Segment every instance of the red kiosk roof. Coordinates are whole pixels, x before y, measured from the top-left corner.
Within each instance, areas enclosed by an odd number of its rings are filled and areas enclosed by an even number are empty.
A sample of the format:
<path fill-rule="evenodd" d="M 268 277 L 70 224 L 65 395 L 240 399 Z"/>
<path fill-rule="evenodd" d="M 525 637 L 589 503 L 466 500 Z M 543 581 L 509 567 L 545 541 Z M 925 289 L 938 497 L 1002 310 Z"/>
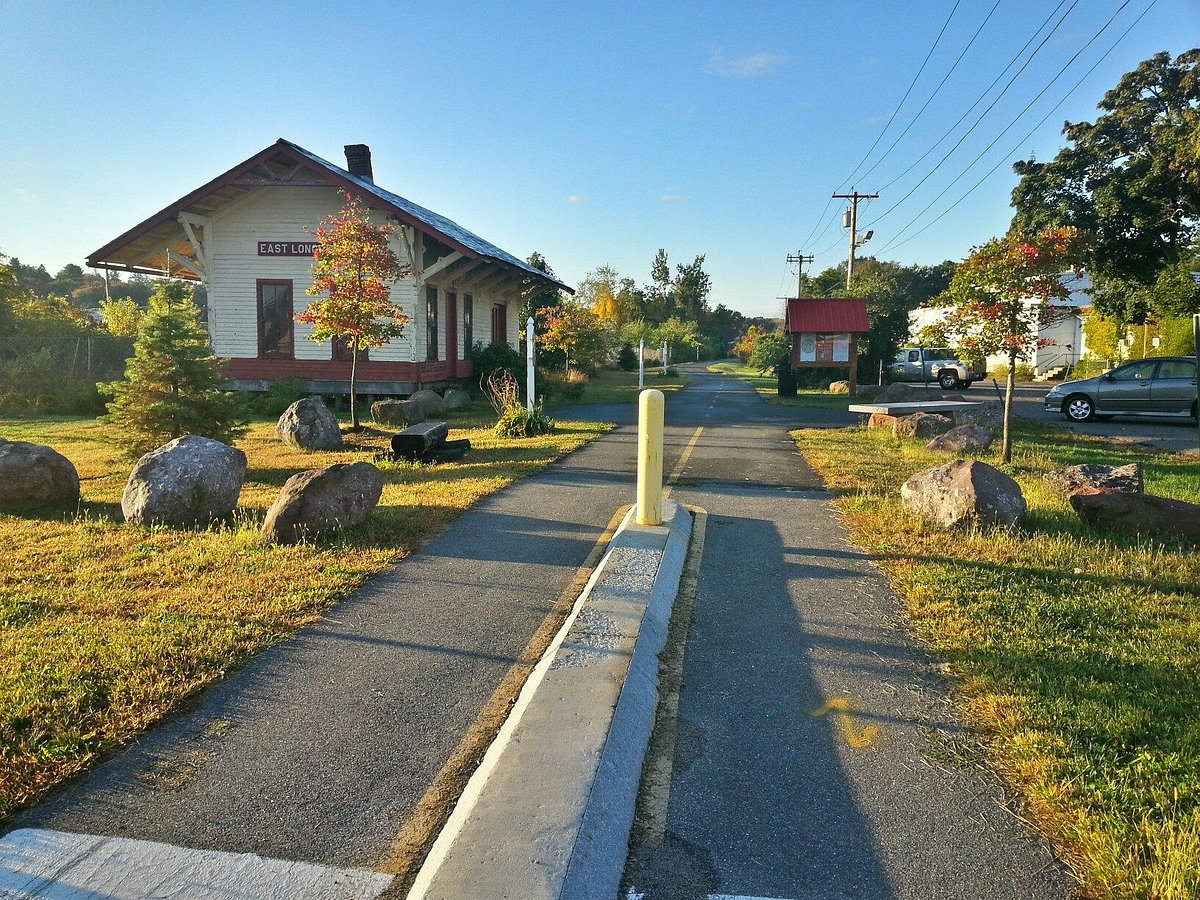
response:
<path fill-rule="evenodd" d="M 793 333 L 864 333 L 870 331 L 865 298 L 794 298 L 787 301 L 787 331 Z"/>

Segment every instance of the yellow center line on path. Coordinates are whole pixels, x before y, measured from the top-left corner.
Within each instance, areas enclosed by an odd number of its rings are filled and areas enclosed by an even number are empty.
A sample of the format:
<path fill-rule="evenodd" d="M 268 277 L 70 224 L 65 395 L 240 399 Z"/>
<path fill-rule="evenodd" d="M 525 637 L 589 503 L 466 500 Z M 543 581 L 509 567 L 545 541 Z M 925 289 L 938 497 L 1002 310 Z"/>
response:
<path fill-rule="evenodd" d="M 698 426 L 693 435 L 672 471 L 667 481 L 667 485 L 664 489 L 662 495 L 665 500 L 670 494 L 671 488 L 670 486 L 676 482 L 682 474 L 699 440 L 704 429 L 703 426 Z"/>

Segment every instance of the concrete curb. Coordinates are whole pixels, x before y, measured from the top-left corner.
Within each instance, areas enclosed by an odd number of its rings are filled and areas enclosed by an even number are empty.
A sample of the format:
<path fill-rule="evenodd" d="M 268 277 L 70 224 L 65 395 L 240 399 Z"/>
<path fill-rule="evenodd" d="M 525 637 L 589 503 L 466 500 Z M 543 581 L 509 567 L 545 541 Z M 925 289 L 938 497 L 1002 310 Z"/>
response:
<path fill-rule="evenodd" d="M 686 559 L 693 516 L 673 501 L 664 501 L 662 527 L 633 525 L 631 511 L 615 534 L 604 557 L 557 636 L 526 683 L 509 716 L 467 786 L 414 882 L 408 898 L 522 898 L 554 900 L 616 896 L 623 871 L 642 765 L 651 732 L 657 700 L 658 660 Z"/>

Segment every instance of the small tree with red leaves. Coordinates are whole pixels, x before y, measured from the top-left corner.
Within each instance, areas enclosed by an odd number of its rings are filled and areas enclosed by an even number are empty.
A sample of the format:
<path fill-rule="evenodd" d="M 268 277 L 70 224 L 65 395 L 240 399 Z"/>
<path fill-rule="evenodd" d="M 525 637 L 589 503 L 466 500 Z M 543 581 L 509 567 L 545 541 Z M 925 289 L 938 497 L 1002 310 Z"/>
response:
<path fill-rule="evenodd" d="M 340 212 L 329 216 L 327 224 L 317 229 L 313 268 L 313 283 L 307 293 L 325 297 L 310 303 L 297 319 L 314 327 L 310 338 L 318 343 L 330 340 L 342 341 L 351 354 L 350 394 L 351 423 L 354 430 L 360 427 L 356 403 L 358 352 L 387 344 L 393 338 L 401 335 L 411 318 L 390 300 L 391 283 L 407 276 L 411 270 L 401 263 L 389 245 L 389 239 L 396 229 L 392 226 L 371 224 L 368 211 L 356 197 L 347 193 L 345 206 Z"/>
<path fill-rule="evenodd" d="M 1035 349 L 1047 342 L 1039 340 L 1039 329 L 1061 315 L 1053 303 L 1070 295 L 1060 275 L 1073 265 L 1079 241 L 1073 228 L 1053 228 L 1029 237 L 1014 232 L 975 248 L 964 262 L 958 265 L 948 290 L 933 301 L 937 305 L 951 307 L 944 322 L 946 338 L 973 356 L 1005 353 L 1009 361 L 1003 421 L 1002 462 L 1011 462 L 1011 411 L 1017 360 L 1030 358 Z"/>

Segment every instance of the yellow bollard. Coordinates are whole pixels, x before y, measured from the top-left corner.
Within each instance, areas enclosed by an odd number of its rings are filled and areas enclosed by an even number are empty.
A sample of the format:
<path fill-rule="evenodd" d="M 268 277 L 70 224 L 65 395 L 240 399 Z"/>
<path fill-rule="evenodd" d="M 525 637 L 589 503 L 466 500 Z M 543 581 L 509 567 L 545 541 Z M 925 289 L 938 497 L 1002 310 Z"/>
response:
<path fill-rule="evenodd" d="M 639 398 L 638 462 L 637 483 L 637 511 L 636 520 L 638 525 L 662 525 L 664 394 L 655 388 L 641 391 Z"/>

